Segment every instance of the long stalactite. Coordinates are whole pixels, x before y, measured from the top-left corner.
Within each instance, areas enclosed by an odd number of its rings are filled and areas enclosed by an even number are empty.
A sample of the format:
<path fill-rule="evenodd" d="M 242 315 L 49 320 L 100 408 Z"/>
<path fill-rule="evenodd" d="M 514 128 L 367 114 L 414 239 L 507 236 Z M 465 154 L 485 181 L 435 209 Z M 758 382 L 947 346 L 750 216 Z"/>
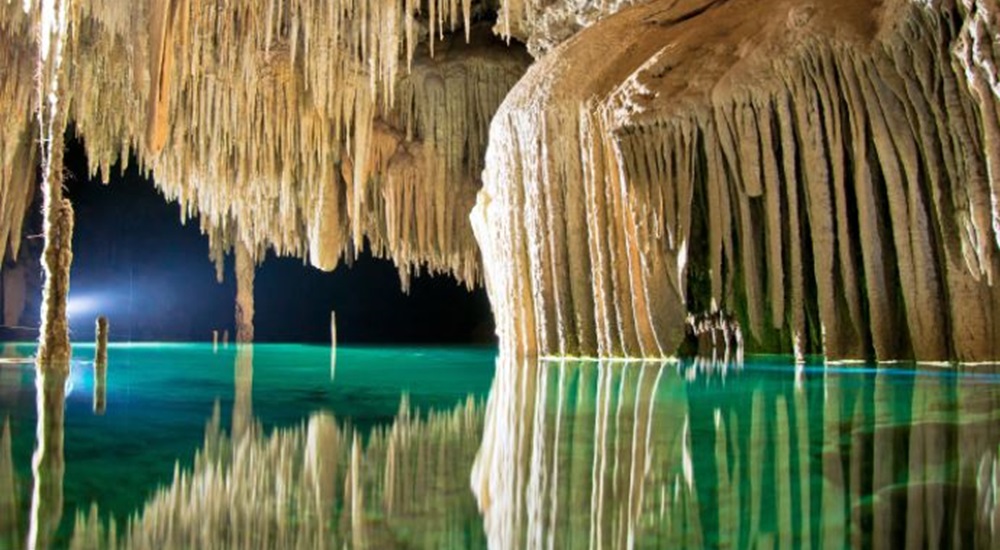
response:
<path fill-rule="evenodd" d="M 480 2 L 436 0 L 380 0 L 376 2 L 317 2 L 313 0 L 269 0 L 263 10 L 258 2 L 192 2 L 184 0 L 152 0 L 126 5 L 115 2 L 69 3 L 67 15 L 77 47 L 67 50 L 66 77 L 73 84 L 59 96 L 66 117 L 83 143 L 92 175 L 107 180 L 114 165 L 125 168 L 134 158 L 167 198 L 180 204 L 182 221 L 196 216 L 218 263 L 241 242 L 259 263 L 268 252 L 305 258 L 326 271 L 370 248 L 374 255 L 395 261 L 404 287 L 417 272 L 448 273 L 471 287 L 482 281 L 478 250 L 467 217 L 478 188 L 490 117 L 531 60 L 520 46 L 506 44 L 473 18 L 484 9 Z M 33 178 L 33 134 L 25 122 L 16 117 L 4 121 L 1 236 L 17 244 Z M 17 62 L 0 76 L 3 103 L 15 110 L 28 108 L 34 67 L 19 61 L 38 52 L 30 23 L 42 9 L 34 4 L 26 15 L 19 6 L 5 3 L 0 14 L 3 52 Z"/>
<path fill-rule="evenodd" d="M 65 4 L 70 40 L 58 104 L 84 144 L 93 176 L 136 160 L 187 219 L 197 217 L 219 269 L 227 254 L 243 246 L 257 263 L 269 253 L 298 256 L 327 271 L 367 249 L 396 263 L 404 290 L 415 273 L 451 274 L 467 285 L 488 284 L 503 346 L 523 353 L 662 357 L 677 352 L 690 314 L 735 313 L 750 350 L 825 354 L 832 358 L 856 358 L 981 361 L 1000 357 L 1000 293 L 994 283 L 1000 244 L 1000 131 L 996 55 L 998 3 L 994 0 L 852 0 L 821 5 L 803 0 L 597 0 L 575 3 L 536 1 L 379 0 L 375 2 L 149 0 L 128 8 L 106 1 Z M 34 33 L 44 2 L 0 6 L 0 46 L 11 62 L 0 77 L 0 104 L 13 106 L 0 131 L 0 237 L 15 254 L 34 180 L 33 165 L 51 163 L 51 140 L 21 112 L 48 112 L 33 83 L 42 42 Z M 504 41 L 513 38 L 527 41 L 528 49 Z"/>
<path fill-rule="evenodd" d="M 484 182 L 472 219 L 483 253 L 501 341 L 524 353 L 662 357 L 675 353 L 683 337 L 684 313 L 723 310 L 736 312 L 751 350 L 824 352 L 830 358 L 984 361 L 1000 356 L 1000 292 L 993 280 L 998 267 L 998 197 L 994 159 L 1000 152 L 991 129 L 997 127 L 994 57 L 996 2 L 885 2 L 879 7 L 865 0 L 820 5 L 784 0 L 764 2 L 691 0 L 678 2 L 655 1 L 618 12 L 586 29 L 538 61 L 505 101 L 492 124 Z M 625 40 L 613 54 L 598 46 L 613 36 Z"/>

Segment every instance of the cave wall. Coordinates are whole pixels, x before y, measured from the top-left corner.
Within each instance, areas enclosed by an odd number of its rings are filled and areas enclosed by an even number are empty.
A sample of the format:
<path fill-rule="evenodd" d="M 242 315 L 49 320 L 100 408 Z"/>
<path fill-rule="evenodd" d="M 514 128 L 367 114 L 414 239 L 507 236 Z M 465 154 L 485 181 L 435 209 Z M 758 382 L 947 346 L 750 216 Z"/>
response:
<path fill-rule="evenodd" d="M 619 11 L 578 33 L 538 60 L 506 99 L 492 123 L 483 187 L 471 217 L 481 247 L 501 342 L 522 353 L 652 357 L 672 355 L 682 343 L 686 314 L 721 309 L 737 313 L 750 350 L 823 353 L 834 359 L 988 360 L 1000 356 L 1000 291 L 994 283 L 1000 234 L 995 58 L 997 2 L 934 2 L 688 0 L 651 2 Z"/>

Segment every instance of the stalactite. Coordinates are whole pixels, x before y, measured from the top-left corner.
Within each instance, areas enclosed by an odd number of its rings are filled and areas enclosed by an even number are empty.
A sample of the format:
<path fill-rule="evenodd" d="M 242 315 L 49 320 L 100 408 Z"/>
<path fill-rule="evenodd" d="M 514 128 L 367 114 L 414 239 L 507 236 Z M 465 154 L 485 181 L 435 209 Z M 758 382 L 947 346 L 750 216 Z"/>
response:
<path fill-rule="evenodd" d="M 36 144 L 38 128 L 33 125 L 32 114 L 37 107 L 34 75 L 38 59 L 37 47 L 26 38 L 33 32 L 30 20 L 19 3 L 4 3 L 0 8 L 0 49 L 4 54 L 4 71 L 0 72 L 0 105 L 4 105 L 4 116 L 0 126 L 0 260 L 10 257 L 17 258 L 25 216 L 34 193 L 38 148 Z"/>
<path fill-rule="evenodd" d="M 72 252 L 73 210 L 68 200 L 62 194 L 64 135 L 67 122 L 65 90 L 68 82 L 66 71 L 63 66 L 70 26 L 69 3 L 61 0 L 43 0 L 39 3 L 38 36 L 38 51 L 36 92 L 38 132 L 41 137 L 41 169 L 45 244 L 42 263 L 44 278 L 39 350 L 37 355 L 38 371 L 68 372 L 70 353 L 69 330 L 67 316 L 67 303 Z"/>
<path fill-rule="evenodd" d="M 241 343 L 252 343 L 254 339 L 254 282 L 256 267 L 251 251 L 242 243 L 237 243 L 234 250 L 235 262 L 235 272 L 237 287 L 235 308 L 236 342 Z"/>
<path fill-rule="evenodd" d="M 74 83 L 62 102 L 85 147 L 92 175 L 108 180 L 111 167 L 119 162 L 124 170 L 132 154 L 168 199 L 179 202 L 182 220 L 197 216 L 202 230 L 209 235 L 214 261 L 241 240 L 256 251 L 304 257 L 327 271 L 369 246 L 375 255 L 391 257 L 397 263 L 404 288 L 417 272 L 448 273 L 470 286 L 481 282 L 478 251 L 466 216 L 478 187 L 489 118 L 530 61 L 522 47 L 506 45 L 473 20 L 473 11 L 483 9 L 466 0 L 380 0 L 376 2 L 316 2 L 312 0 L 275 0 L 260 10 L 256 3 L 243 0 L 221 6 L 184 0 L 151 0 L 128 7 L 112 2 L 71 3 L 68 14 L 81 48 L 67 50 L 69 80 Z M 19 243 L 23 210 L 27 208 L 34 149 L 28 124 L 13 116 L 4 121 L 0 142 L 2 156 L 0 237 Z M 0 10 L 0 46 L 17 68 L 0 76 L 0 99 L 17 111 L 31 104 L 33 63 L 20 63 L 37 51 L 25 15 L 9 3 Z"/>
<path fill-rule="evenodd" d="M 526 43 L 533 56 L 539 57 L 570 37 L 576 32 L 602 18 L 612 14 L 630 5 L 643 3 L 649 0 L 578 0 L 571 2 L 557 2 L 549 0 L 500 0 L 497 23 L 494 30 L 500 35 L 509 39 L 513 37 Z"/>
<path fill-rule="evenodd" d="M 683 336 L 683 311 L 705 307 L 736 312 L 751 351 L 819 351 L 833 358 L 857 358 L 982 361 L 1000 356 L 1000 292 L 991 280 L 997 261 L 997 228 L 987 213 L 996 202 L 989 128 L 996 121 L 992 50 L 986 52 L 986 36 L 997 35 L 994 3 L 894 2 L 878 12 L 864 0 L 822 7 L 773 2 L 668 2 L 664 0 L 624 9 L 579 32 L 573 40 L 536 63 L 508 97 L 492 123 L 482 190 L 472 215 L 502 344 L 521 353 L 661 356 L 675 353 Z M 566 315 L 567 292 L 557 287 L 592 287 L 593 298 L 572 301 L 578 312 Z M 625 40 L 613 53 L 593 46 L 614 36 Z M 570 231 L 567 224 L 580 219 L 587 224 Z M 544 210 L 558 203 L 558 216 Z"/>

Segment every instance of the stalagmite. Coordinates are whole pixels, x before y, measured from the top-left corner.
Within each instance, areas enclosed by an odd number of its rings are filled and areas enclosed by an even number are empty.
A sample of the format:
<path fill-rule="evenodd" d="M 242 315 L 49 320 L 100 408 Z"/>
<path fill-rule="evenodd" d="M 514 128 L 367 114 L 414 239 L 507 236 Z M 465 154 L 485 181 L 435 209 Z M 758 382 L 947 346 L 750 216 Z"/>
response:
<path fill-rule="evenodd" d="M 631 7 L 614 6 L 604 17 L 540 59 L 508 96 L 492 123 L 482 190 L 472 214 L 502 345 L 519 353 L 657 357 L 677 352 L 687 313 L 735 312 L 750 351 L 817 352 L 835 358 L 983 361 L 1000 357 L 1000 289 L 993 282 L 1000 232 L 988 213 L 998 200 L 990 160 L 999 157 L 988 138 L 997 118 L 992 51 L 983 45 L 985 36 L 997 37 L 995 1 L 967 3 L 857 0 L 819 4 L 781 0 L 758 1 L 654 0 Z M 505 2 L 522 19 L 540 4 Z M 586 298 L 574 288 L 594 289 Z"/>
<path fill-rule="evenodd" d="M 331 346 L 332 350 L 336 350 L 337 344 L 337 335 L 336 312 L 331 310 L 330 324 Z"/>
<path fill-rule="evenodd" d="M 95 355 L 93 371 L 93 411 L 99 415 L 104 415 L 106 408 L 107 380 L 108 352 L 109 326 L 107 317 L 99 316 L 96 322 L 96 336 Z"/>
<path fill-rule="evenodd" d="M 108 320 L 106 316 L 99 316 L 95 323 L 95 354 L 94 365 L 103 369 L 107 367 L 108 357 L 109 325 Z"/>
<path fill-rule="evenodd" d="M 252 343 L 254 339 L 254 282 L 256 266 L 255 261 L 245 245 L 238 243 L 235 248 L 235 271 L 237 284 L 235 313 L 236 339 L 237 343 Z"/>

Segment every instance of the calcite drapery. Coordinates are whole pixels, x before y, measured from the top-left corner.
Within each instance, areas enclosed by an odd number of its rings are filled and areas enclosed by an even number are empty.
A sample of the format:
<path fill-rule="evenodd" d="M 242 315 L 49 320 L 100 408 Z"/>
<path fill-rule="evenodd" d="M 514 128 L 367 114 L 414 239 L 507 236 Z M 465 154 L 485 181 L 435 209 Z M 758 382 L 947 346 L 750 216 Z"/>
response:
<path fill-rule="evenodd" d="M 473 217 L 501 339 L 521 353 L 654 356 L 673 354 L 682 338 L 684 312 L 720 308 L 737 311 L 753 349 L 790 350 L 795 341 L 831 357 L 976 361 L 1000 357 L 1000 289 L 992 282 L 998 267 L 998 155 L 995 73 L 996 2 L 933 2 L 686 0 L 653 2 L 620 11 L 577 34 L 536 63 L 503 104 L 493 122 L 482 191 Z"/>
<path fill-rule="evenodd" d="M 497 8 L 499 34 L 526 38 L 541 58 L 510 96 L 492 126 L 484 188 L 474 218 L 503 344 L 525 353 L 664 356 L 676 352 L 688 312 L 735 311 L 754 350 L 819 350 L 831 357 L 977 361 L 1000 356 L 1000 293 L 994 283 L 1000 234 L 1000 127 L 996 62 L 997 0 L 850 0 L 826 4 L 804 0 L 594 0 L 579 2 L 507 0 Z M 218 262 L 239 242 L 259 261 L 266 250 L 308 258 L 316 266 L 329 270 L 365 245 L 397 262 L 404 287 L 415 270 L 450 273 L 471 286 L 481 278 L 479 256 L 465 217 L 478 183 L 488 119 L 528 62 L 522 50 L 506 48 L 472 20 L 475 9 L 493 10 L 493 4 L 436 0 L 381 0 L 361 3 L 290 0 L 208 2 L 155 0 L 124 9 L 116 2 L 69 3 L 66 51 L 71 88 L 56 94 L 85 143 L 93 171 L 105 173 L 131 150 L 185 217 L 197 214 Z M 0 46 L 11 62 L 0 76 L 0 102 L 14 107 L 1 132 L 0 238 L 16 247 L 31 187 L 30 165 L 40 156 L 30 124 L 33 61 L 40 46 L 32 35 L 37 3 L 0 5 Z"/>

